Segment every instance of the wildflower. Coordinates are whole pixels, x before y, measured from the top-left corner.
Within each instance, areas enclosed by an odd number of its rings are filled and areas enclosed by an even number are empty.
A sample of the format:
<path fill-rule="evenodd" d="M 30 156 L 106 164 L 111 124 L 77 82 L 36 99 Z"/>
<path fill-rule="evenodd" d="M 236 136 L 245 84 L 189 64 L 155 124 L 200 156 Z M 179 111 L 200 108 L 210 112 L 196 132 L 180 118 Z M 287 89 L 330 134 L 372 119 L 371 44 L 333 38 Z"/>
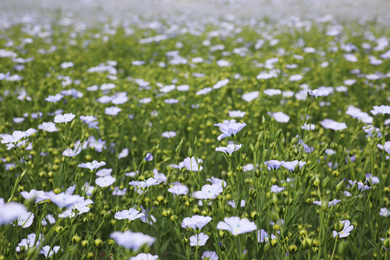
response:
<path fill-rule="evenodd" d="M 111 168 L 109 169 L 102 169 L 96 172 L 96 176 L 103 177 L 112 175 L 111 174 L 112 170 Z"/>
<path fill-rule="evenodd" d="M 214 89 L 218 89 L 228 84 L 229 83 L 229 79 L 223 79 L 225 80 L 221 80 L 216 83 L 212 88 Z"/>
<path fill-rule="evenodd" d="M 299 169 L 300 169 L 307 163 L 305 162 L 299 161 L 297 160 L 293 160 L 295 161 L 283 162 L 282 166 L 289 170 L 289 171 L 293 171 L 297 165 L 299 165 Z"/>
<path fill-rule="evenodd" d="M 91 171 L 96 170 L 96 169 L 105 165 L 107 164 L 103 161 L 99 162 L 95 160 L 93 162 L 83 163 L 79 164 L 78 167 L 81 168 L 86 168 L 90 170 Z"/>
<path fill-rule="evenodd" d="M 90 208 L 88 205 L 94 204 L 92 200 L 90 199 L 84 200 L 84 199 L 72 205 L 66 210 L 57 216 L 60 218 L 65 218 L 69 217 L 72 218 L 81 214 L 89 212 Z"/>
<path fill-rule="evenodd" d="M 207 216 L 193 215 L 195 216 L 184 218 L 181 224 L 181 228 L 185 228 L 189 227 L 195 230 L 197 229 L 201 230 L 205 225 L 209 223 L 212 219 L 211 217 Z"/>
<path fill-rule="evenodd" d="M 34 189 L 33 188 L 30 192 L 24 191 L 23 190 L 20 194 L 27 200 L 30 200 L 35 198 L 36 199 L 35 202 L 37 203 L 44 200 L 48 199 L 44 191 L 38 191 Z"/>
<path fill-rule="evenodd" d="M 167 182 L 167 178 L 163 173 L 159 173 L 157 169 L 153 169 L 154 176 L 154 180 L 155 179 L 160 183 L 162 183 Z"/>
<path fill-rule="evenodd" d="M 207 94 L 213 90 L 212 88 L 206 88 L 202 89 L 196 92 L 196 95 L 203 95 Z"/>
<path fill-rule="evenodd" d="M 241 219 L 238 217 L 226 217 L 225 216 L 224 221 L 220 221 L 217 226 L 217 229 L 222 230 L 227 230 L 231 232 L 234 236 L 245 233 L 248 233 L 253 231 L 257 229 L 257 227 L 255 223 L 251 222 L 247 219 L 245 218 Z"/>
<path fill-rule="evenodd" d="M 114 189 L 112 193 L 113 196 L 124 196 L 126 194 L 127 190 L 127 188 L 123 188 L 122 190 L 118 187 L 114 187 Z"/>
<path fill-rule="evenodd" d="M 137 251 L 145 244 L 150 247 L 155 241 L 155 238 L 145 234 L 137 232 L 132 232 L 128 230 L 124 232 L 121 232 L 117 231 L 110 234 L 110 237 L 115 240 L 117 244 L 127 249 L 131 249 L 135 251 Z"/>
<path fill-rule="evenodd" d="M 280 187 L 276 185 L 272 185 L 271 188 L 271 192 L 275 193 L 279 193 L 285 189 L 287 187 Z"/>
<path fill-rule="evenodd" d="M 282 123 L 287 123 L 289 121 L 290 117 L 282 112 L 277 112 L 275 113 L 271 113 L 271 116 L 274 117 L 275 121 Z"/>
<path fill-rule="evenodd" d="M 172 138 L 176 136 L 176 132 L 172 131 L 166 131 L 168 132 L 163 132 L 161 136 L 167 138 Z"/>
<path fill-rule="evenodd" d="M 230 155 L 234 152 L 238 150 L 242 147 L 242 144 L 235 144 L 229 143 L 227 147 L 216 147 L 216 151 L 224 152 L 225 154 L 228 153 Z"/>
<path fill-rule="evenodd" d="M 170 165 L 171 167 L 180 169 L 184 167 L 186 167 L 187 170 L 194 171 L 200 171 L 204 168 L 198 164 L 203 163 L 203 160 L 199 158 L 191 157 L 192 158 L 188 157 L 184 159 L 184 161 L 179 163 L 179 165 L 171 164 Z"/>
<path fill-rule="evenodd" d="M 22 216 L 27 213 L 26 207 L 24 205 L 14 202 L 12 202 L 5 204 L 0 201 L 0 225 L 8 224 L 9 223 Z"/>
<path fill-rule="evenodd" d="M 222 134 L 217 138 L 219 142 L 222 138 L 228 137 L 235 136 L 240 130 L 246 126 L 246 123 L 236 123 L 235 120 L 229 120 L 231 121 L 226 120 L 222 123 L 218 123 L 213 125 L 219 127 Z"/>
<path fill-rule="evenodd" d="M 296 75 L 292 75 L 289 77 L 289 81 L 298 81 L 302 79 L 303 77 L 303 76 L 299 74 L 294 74 Z"/>
<path fill-rule="evenodd" d="M 315 98 L 324 96 L 324 97 L 329 95 L 330 93 L 328 91 L 315 89 L 316 90 L 309 90 L 308 92 L 310 95 L 315 97 Z"/>
<path fill-rule="evenodd" d="M 60 246 L 55 246 L 52 248 L 48 245 L 47 245 L 43 247 L 42 248 L 39 253 L 39 254 L 43 254 L 46 258 L 48 258 L 52 256 L 57 253 L 60 248 Z"/>
<path fill-rule="evenodd" d="M 209 237 L 210 236 L 203 234 L 205 233 L 198 233 L 200 234 L 196 234 L 190 237 L 190 245 L 193 246 L 204 246 L 206 243 Z"/>
<path fill-rule="evenodd" d="M 241 118 L 245 116 L 246 112 L 243 112 L 238 110 L 236 111 L 229 111 L 229 117 L 236 117 Z"/>
<path fill-rule="evenodd" d="M 130 260 L 155 260 L 159 258 L 158 255 L 153 255 L 149 253 L 141 253 L 136 256 L 130 258 Z"/>
<path fill-rule="evenodd" d="M 118 159 L 124 158 L 128 156 L 129 152 L 129 149 L 127 148 L 123 149 L 118 155 Z"/>
<path fill-rule="evenodd" d="M 390 216 L 390 211 L 386 208 L 381 208 L 380 211 L 380 216 L 386 217 Z"/>
<path fill-rule="evenodd" d="M 56 194 L 52 191 L 48 192 L 46 194 L 51 201 L 61 208 L 65 207 L 69 207 L 75 204 L 84 200 L 84 198 L 78 195 L 71 195 L 63 193 Z"/>
<path fill-rule="evenodd" d="M 269 96 L 279 95 L 283 93 L 282 92 L 280 89 L 267 89 L 263 91 L 263 93 Z"/>
<path fill-rule="evenodd" d="M 71 113 L 68 113 L 64 114 L 59 114 L 55 116 L 54 121 L 56 123 L 67 123 L 71 121 L 75 118 L 75 115 Z"/>
<path fill-rule="evenodd" d="M 344 57 L 347 61 L 352 62 L 356 62 L 358 61 L 357 57 L 353 54 L 344 54 Z"/>
<path fill-rule="evenodd" d="M 221 184 L 213 184 L 211 185 L 207 184 L 203 186 L 201 191 L 198 191 L 194 192 L 193 197 L 199 199 L 215 199 L 219 194 L 223 192 L 223 188 L 222 188 Z"/>
<path fill-rule="evenodd" d="M 280 166 L 282 166 L 284 162 L 285 161 L 272 160 L 268 160 L 270 161 L 265 161 L 264 163 L 267 167 L 268 170 L 276 170 L 280 168 Z"/>
<path fill-rule="evenodd" d="M 259 91 L 254 91 L 252 92 L 248 92 L 250 93 L 243 94 L 242 98 L 246 101 L 249 102 L 257 98 L 258 98 L 259 94 Z"/>
<path fill-rule="evenodd" d="M 53 224 L 57 222 L 56 221 L 54 217 L 52 216 L 54 215 L 48 214 L 42 219 L 42 222 L 41 222 L 43 226 L 45 226 L 49 224 Z"/>
<path fill-rule="evenodd" d="M 66 69 L 74 66 L 73 62 L 64 62 L 60 65 L 62 69 Z"/>
<path fill-rule="evenodd" d="M 329 202 L 328 203 L 328 207 L 329 207 L 333 206 L 337 204 L 342 200 L 333 199 L 335 200 L 333 200 Z M 322 206 L 322 202 L 320 201 L 315 201 L 312 203 L 320 206 Z"/>
<path fill-rule="evenodd" d="M 276 239 L 276 236 L 273 234 L 272 233 L 269 237 L 269 235 L 265 230 L 261 229 L 262 230 L 258 230 L 258 243 L 263 243 L 265 242 L 267 243 L 271 240 L 269 239 L 273 240 L 271 239 Z"/>
<path fill-rule="evenodd" d="M 38 125 L 38 129 L 43 130 L 49 132 L 56 132 L 59 130 L 56 127 L 55 123 L 51 122 L 43 122 L 42 124 Z"/>
<path fill-rule="evenodd" d="M 36 238 L 36 234 L 34 233 L 32 233 L 28 235 L 27 238 L 22 239 L 21 241 L 16 248 L 16 252 L 26 251 L 30 248 L 35 247 L 39 247 L 40 243 L 44 241 L 42 233 L 41 235 L 40 233 L 37 240 Z"/>
<path fill-rule="evenodd" d="M 168 189 L 168 193 L 169 192 L 175 195 L 187 195 L 188 191 L 188 190 L 187 186 L 180 183 L 176 183 L 178 184 L 175 184 L 171 187 Z"/>
<path fill-rule="evenodd" d="M 27 228 L 31 226 L 33 222 L 34 218 L 34 214 L 31 212 L 25 212 L 18 217 L 17 221 L 18 226 L 20 226 L 24 228 Z"/>
<path fill-rule="evenodd" d="M 350 225 L 350 221 L 348 220 L 344 220 L 340 223 L 344 225 L 343 230 L 339 232 L 335 231 L 333 231 L 333 236 L 334 238 L 338 236 L 341 238 L 349 236 L 351 231 L 355 228 L 354 227 L 353 225 Z"/>
<path fill-rule="evenodd" d="M 49 97 L 44 99 L 47 101 L 53 103 L 55 103 L 62 99 L 64 96 L 60 94 L 56 94 L 55 96 L 49 95 Z"/>
<path fill-rule="evenodd" d="M 151 153 L 147 153 L 144 159 L 146 161 L 153 161 L 153 155 Z"/>
<path fill-rule="evenodd" d="M 107 187 L 113 184 L 116 180 L 116 178 L 111 176 L 103 176 L 105 177 L 100 177 L 95 180 L 96 185 L 100 186 L 101 187 Z"/>
<path fill-rule="evenodd" d="M 123 220 L 121 219 L 126 219 L 132 221 L 136 219 L 140 218 L 144 216 L 144 213 L 140 213 L 140 211 L 139 211 L 134 208 L 130 208 L 129 210 L 125 210 L 117 212 L 116 213 L 114 217 L 116 219 Z"/>
<path fill-rule="evenodd" d="M 369 111 L 374 115 L 381 114 L 390 114 L 390 106 L 386 105 L 383 105 L 379 106 L 373 106 L 373 109 Z"/>
<path fill-rule="evenodd" d="M 27 136 L 26 132 L 22 131 L 19 131 L 17 130 L 13 132 L 12 135 L 6 134 L 2 136 L 2 140 L 1 143 L 5 144 L 12 143 L 16 143 L 20 140 L 26 137 L 28 137 Z"/>
<path fill-rule="evenodd" d="M 374 176 L 370 173 L 368 173 L 364 176 L 366 176 L 366 182 L 370 182 L 373 185 L 378 184 L 380 181 L 378 177 Z"/>
<path fill-rule="evenodd" d="M 390 141 L 386 141 L 384 145 L 384 146 L 380 144 L 379 144 L 376 146 L 382 150 L 385 150 L 386 153 L 390 154 Z"/>
<path fill-rule="evenodd" d="M 222 187 L 226 187 L 226 182 L 224 180 L 217 178 L 216 179 L 213 175 L 210 180 L 210 178 L 207 178 L 207 181 L 211 182 L 213 184 L 218 184 L 222 186 Z"/>
<path fill-rule="evenodd" d="M 331 129 L 336 131 L 343 130 L 347 128 L 347 125 L 344 123 L 340 123 L 335 121 L 331 119 L 326 119 L 321 122 L 321 124 L 322 126 L 327 129 Z"/>
<path fill-rule="evenodd" d="M 219 260 L 219 258 L 217 254 L 215 253 L 217 252 L 211 251 L 205 251 L 202 255 L 201 259 L 210 260 Z"/>
<path fill-rule="evenodd" d="M 113 106 L 111 107 L 109 107 L 105 108 L 105 114 L 108 115 L 116 116 L 121 110 L 120 108 Z"/>

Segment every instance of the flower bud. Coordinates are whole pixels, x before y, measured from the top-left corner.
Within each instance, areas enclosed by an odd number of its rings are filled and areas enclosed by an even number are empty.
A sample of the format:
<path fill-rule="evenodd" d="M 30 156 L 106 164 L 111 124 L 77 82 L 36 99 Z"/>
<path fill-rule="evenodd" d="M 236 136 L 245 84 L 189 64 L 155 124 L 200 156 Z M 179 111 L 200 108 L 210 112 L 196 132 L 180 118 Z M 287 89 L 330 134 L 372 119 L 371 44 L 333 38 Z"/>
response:
<path fill-rule="evenodd" d="M 81 237 L 76 234 L 76 236 L 75 234 L 72 238 L 72 242 L 77 243 L 81 240 Z"/>
<path fill-rule="evenodd" d="M 343 189 L 344 187 L 344 181 L 343 180 L 339 182 L 336 186 L 336 190 L 337 192 Z"/>
<path fill-rule="evenodd" d="M 98 247 L 102 245 L 103 241 L 100 239 L 96 239 L 94 242 L 96 247 Z"/>
<path fill-rule="evenodd" d="M 390 247 L 390 239 L 388 238 L 389 239 L 385 239 L 383 242 L 383 246 L 387 249 L 389 249 Z"/>
<path fill-rule="evenodd" d="M 61 226 L 57 226 L 55 229 L 55 231 L 57 234 L 63 231 L 65 229 Z"/>
<path fill-rule="evenodd" d="M 82 247 L 84 247 L 88 246 L 88 240 L 83 240 L 81 243 Z"/>

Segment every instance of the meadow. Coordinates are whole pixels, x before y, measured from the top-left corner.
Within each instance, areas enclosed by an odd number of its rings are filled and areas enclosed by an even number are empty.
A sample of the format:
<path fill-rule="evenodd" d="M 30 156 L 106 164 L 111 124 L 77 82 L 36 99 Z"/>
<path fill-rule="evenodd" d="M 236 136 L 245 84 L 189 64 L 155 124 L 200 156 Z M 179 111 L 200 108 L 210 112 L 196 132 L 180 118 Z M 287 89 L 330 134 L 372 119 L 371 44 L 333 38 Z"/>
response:
<path fill-rule="evenodd" d="M 339 21 L 329 16 L 308 20 L 292 17 L 277 21 L 229 16 L 194 20 L 181 16 L 153 20 L 135 16 L 123 20 L 115 19 L 91 25 L 60 13 L 56 19 L 23 19 L 17 23 L 2 24 L 0 32 L 0 259 L 293 259 L 388 259 L 390 244 L 390 199 L 389 160 L 390 93 L 389 89 L 390 67 L 389 27 L 387 23 L 371 20 Z"/>

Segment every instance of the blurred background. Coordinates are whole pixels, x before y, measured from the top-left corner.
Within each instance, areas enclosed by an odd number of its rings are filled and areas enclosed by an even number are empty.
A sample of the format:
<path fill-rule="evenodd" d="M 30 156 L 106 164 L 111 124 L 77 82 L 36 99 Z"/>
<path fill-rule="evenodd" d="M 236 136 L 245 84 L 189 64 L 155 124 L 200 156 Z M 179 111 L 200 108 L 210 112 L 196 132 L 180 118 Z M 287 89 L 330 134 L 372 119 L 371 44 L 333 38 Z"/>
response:
<path fill-rule="evenodd" d="M 110 16 L 114 18 L 125 17 L 130 14 L 136 14 L 148 17 L 183 15 L 187 15 L 192 17 L 196 16 L 200 19 L 205 16 L 214 16 L 233 15 L 238 18 L 261 18 L 266 17 L 270 19 L 280 19 L 289 16 L 297 16 L 303 18 L 315 18 L 320 16 L 331 15 L 339 20 L 362 19 L 375 19 L 384 20 L 389 16 L 390 4 L 390 0 L 0 0 L 0 13 L 3 18 L 7 16 L 22 15 L 29 13 L 41 12 L 48 14 L 55 12 L 70 12 L 74 15 L 90 19 L 99 19 L 99 16 Z"/>

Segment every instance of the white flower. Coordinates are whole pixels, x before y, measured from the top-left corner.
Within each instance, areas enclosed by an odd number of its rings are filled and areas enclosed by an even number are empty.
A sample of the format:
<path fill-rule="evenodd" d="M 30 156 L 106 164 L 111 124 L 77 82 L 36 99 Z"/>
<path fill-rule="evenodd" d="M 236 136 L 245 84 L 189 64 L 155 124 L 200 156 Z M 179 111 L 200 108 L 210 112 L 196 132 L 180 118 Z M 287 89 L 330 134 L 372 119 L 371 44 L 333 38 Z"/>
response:
<path fill-rule="evenodd" d="M 208 216 L 205 216 L 195 215 L 193 216 L 184 218 L 181 224 L 181 227 L 184 228 L 190 227 L 190 228 L 194 229 L 194 230 L 198 228 L 200 230 L 207 224 L 212 220 L 212 218 Z"/>
<path fill-rule="evenodd" d="M 56 94 L 55 96 L 49 95 L 49 97 L 44 99 L 47 101 L 53 103 L 55 103 L 62 99 L 64 96 L 60 94 Z"/>
<path fill-rule="evenodd" d="M 27 213 L 26 207 L 23 205 L 15 202 L 11 202 L 6 204 L 4 204 L 0 202 L 0 225 L 8 224 L 9 223 L 22 216 Z"/>
<path fill-rule="evenodd" d="M 55 116 L 54 121 L 56 123 L 67 123 L 71 121 L 75 118 L 75 115 L 71 113 L 67 113 L 63 115 L 61 114 L 59 114 Z"/>
<path fill-rule="evenodd" d="M 315 89 L 316 90 L 309 90 L 309 94 L 312 96 L 316 97 L 316 98 L 320 96 L 324 96 L 324 97 L 329 95 L 330 93 L 327 91 L 323 90 L 319 90 Z"/>
<path fill-rule="evenodd" d="M 340 123 L 330 119 L 326 119 L 322 121 L 321 120 L 321 125 L 325 128 L 327 129 L 331 129 L 336 131 L 343 130 L 347 128 L 347 125 L 344 123 Z"/>
<path fill-rule="evenodd" d="M 231 121 L 226 120 L 222 123 L 218 123 L 213 125 L 219 127 L 222 134 L 217 138 L 219 142 L 222 138 L 228 137 L 235 136 L 240 130 L 246 126 L 246 123 L 236 123 L 235 120 L 229 120 Z"/>
<path fill-rule="evenodd" d="M 124 149 L 119 153 L 118 158 L 119 159 L 127 157 L 129 153 L 129 149 L 127 148 Z"/>
<path fill-rule="evenodd" d="M 229 79 L 223 79 L 225 80 L 221 80 L 216 83 L 212 88 L 214 89 L 218 89 L 228 84 L 229 83 Z"/>
<path fill-rule="evenodd" d="M 217 254 L 215 253 L 217 252 L 211 251 L 205 251 L 202 255 L 201 259 L 210 260 L 219 260 L 219 258 Z"/>
<path fill-rule="evenodd" d="M 55 123 L 51 122 L 43 122 L 42 124 L 38 125 L 38 129 L 43 130 L 49 132 L 56 132 L 58 131 L 56 127 Z"/>
<path fill-rule="evenodd" d="M 27 200 L 34 199 L 35 197 L 36 201 L 34 202 L 39 203 L 37 202 L 42 201 L 48 199 L 48 197 L 46 196 L 44 191 L 38 191 L 34 189 L 33 188 L 30 192 L 24 191 L 23 190 L 20 194 Z"/>
<path fill-rule="evenodd" d="M 190 245 L 193 246 L 204 246 L 206 243 L 209 237 L 210 236 L 203 234 L 205 233 L 198 233 L 200 234 L 196 234 L 190 237 Z"/>
<path fill-rule="evenodd" d="M 163 132 L 161 136 L 167 138 L 172 138 L 176 136 L 176 132 L 172 131 L 165 131 L 167 132 Z"/>
<path fill-rule="evenodd" d="M 389 210 L 385 208 L 381 208 L 380 212 L 380 216 L 386 217 L 390 216 L 390 211 Z"/>
<path fill-rule="evenodd" d="M 23 228 L 27 228 L 31 226 L 33 222 L 34 218 L 34 214 L 31 212 L 25 212 L 25 213 L 19 216 L 17 220 L 17 222 L 18 226 L 22 226 Z"/>
<path fill-rule="evenodd" d="M 78 195 L 73 195 L 62 193 L 56 194 L 52 191 L 48 192 L 46 194 L 51 201 L 61 208 L 65 207 L 69 207 L 79 202 L 84 201 L 84 198 Z"/>
<path fill-rule="evenodd" d="M 225 154 L 228 153 L 230 155 L 234 152 L 238 150 L 242 147 L 242 144 L 235 144 L 229 143 L 227 147 L 216 147 L 216 151 L 224 152 Z"/>
<path fill-rule="evenodd" d="M 219 194 L 223 192 L 223 186 L 222 188 L 221 184 L 213 184 L 211 185 L 207 184 L 203 186 L 201 191 L 198 191 L 194 192 L 193 197 L 199 199 L 215 199 Z"/>
<path fill-rule="evenodd" d="M 40 243 L 44 240 L 42 234 L 39 234 L 37 241 L 36 240 L 36 234 L 34 233 L 32 233 L 28 235 L 27 238 L 22 239 L 21 241 L 16 248 L 16 252 L 27 251 L 29 248 L 34 247 L 39 247 Z M 36 241 L 36 243 L 34 242 Z"/>
<path fill-rule="evenodd" d="M 258 98 L 259 94 L 259 91 L 254 91 L 252 92 L 248 92 L 250 93 L 243 94 L 242 98 L 246 101 L 249 102 L 257 98 Z"/>
<path fill-rule="evenodd" d="M 128 230 L 124 232 L 119 232 L 117 231 L 110 234 L 110 237 L 115 240 L 117 244 L 127 249 L 131 249 L 135 251 L 137 251 L 145 244 L 150 247 L 155 241 L 155 238 L 145 234 L 137 232 L 132 232 Z"/>
<path fill-rule="evenodd" d="M 159 258 L 158 255 L 153 255 L 149 253 L 141 253 L 136 256 L 130 258 L 130 260 L 155 260 Z"/>
<path fill-rule="evenodd" d="M 111 107 L 109 107 L 105 108 L 105 114 L 108 115 L 116 116 L 121 110 L 120 108 L 113 106 Z"/>
<path fill-rule="evenodd" d="M 96 169 L 105 165 L 107 164 L 103 161 L 99 162 L 95 160 L 93 162 L 83 163 L 79 164 L 78 167 L 81 168 L 86 168 L 90 170 L 91 171 L 96 170 Z"/>
<path fill-rule="evenodd" d="M 251 232 L 257 229 L 257 227 L 255 223 L 251 222 L 247 219 L 245 218 L 241 219 L 238 217 L 227 217 L 223 219 L 225 220 L 224 221 L 220 221 L 217 226 L 217 229 L 221 230 L 225 230 L 229 231 L 235 236 L 240 234 L 247 233 Z"/>
<path fill-rule="evenodd" d="M 62 69 L 66 69 L 74 66 L 73 62 L 65 62 L 60 65 Z"/>
<path fill-rule="evenodd" d="M 289 122 L 290 117 L 282 112 L 278 112 L 274 113 L 271 113 L 272 117 L 274 117 L 275 121 L 282 123 L 286 123 Z"/>
<path fill-rule="evenodd" d="M 180 162 L 179 165 L 171 164 L 169 165 L 174 168 L 178 168 L 180 169 L 184 167 L 186 167 L 187 170 L 194 171 L 200 171 L 204 168 L 198 164 L 203 163 L 203 160 L 199 158 L 191 157 L 192 158 L 186 157 L 183 162 Z"/>
<path fill-rule="evenodd" d="M 139 218 L 143 217 L 146 214 L 142 213 L 134 208 L 130 208 L 129 210 L 125 210 L 117 212 L 116 213 L 114 217 L 116 219 L 123 220 L 121 219 L 126 219 L 132 221 Z"/>
<path fill-rule="evenodd" d="M 95 180 L 96 185 L 97 185 L 101 187 L 107 187 L 113 184 L 116 180 L 116 178 L 111 176 L 106 176 L 104 177 L 100 177 Z"/>
<path fill-rule="evenodd" d="M 349 236 L 351 231 L 355 228 L 354 227 L 353 225 L 350 225 L 350 221 L 348 220 L 344 220 L 340 222 L 344 225 L 344 226 L 342 231 L 338 232 L 337 231 L 333 231 L 333 237 L 339 236 L 341 238 Z"/>
<path fill-rule="evenodd" d="M 275 193 L 279 193 L 285 189 L 287 187 L 280 187 L 276 185 L 272 185 L 271 188 L 271 192 Z"/>
<path fill-rule="evenodd" d="M 51 249 L 49 245 L 47 245 L 43 247 L 42 248 L 39 253 L 40 254 L 42 254 L 47 258 L 51 257 L 52 255 L 57 253 L 60 248 L 60 246 L 55 246 Z"/>
<path fill-rule="evenodd" d="M 373 110 L 369 111 L 374 115 L 381 114 L 390 114 L 390 106 L 386 105 L 382 105 L 380 106 L 373 106 Z"/>
<path fill-rule="evenodd" d="M 57 216 L 60 218 L 65 218 L 70 217 L 72 218 L 78 215 L 89 212 L 90 208 L 90 207 L 87 206 L 94 203 L 93 202 L 91 199 L 86 199 L 88 200 L 83 200 L 76 203 L 71 206 L 66 210 Z"/>
<path fill-rule="evenodd" d="M 175 195 L 187 195 L 188 191 L 188 189 L 186 185 L 183 185 L 179 183 L 177 184 L 176 184 L 169 188 L 168 191 L 169 192 Z"/>

